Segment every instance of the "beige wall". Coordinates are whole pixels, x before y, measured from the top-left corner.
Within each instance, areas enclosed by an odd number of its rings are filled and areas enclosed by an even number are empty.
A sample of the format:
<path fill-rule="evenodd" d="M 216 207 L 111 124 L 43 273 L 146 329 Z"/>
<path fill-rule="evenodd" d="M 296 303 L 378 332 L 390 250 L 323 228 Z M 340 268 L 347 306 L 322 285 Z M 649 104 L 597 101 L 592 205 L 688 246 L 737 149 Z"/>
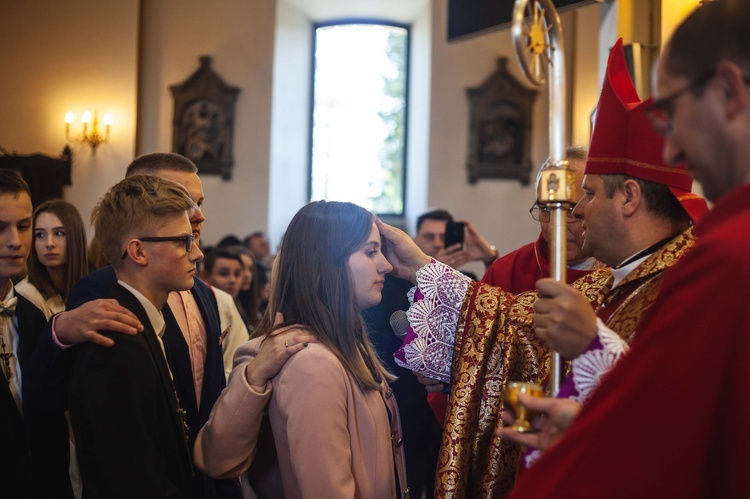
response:
<path fill-rule="evenodd" d="M 219 0 L 210 3 L 193 0 L 150 0 L 144 3 L 140 63 L 139 58 L 139 0 L 115 0 L 108 2 L 60 2 L 37 0 L 30 2 L 1 2 L 0 17 L 7 21 L 0 33 L 0 58 L 3 76 L 0 80 L 0 100 L 3 104 L 3 116 L 0 120 L 0 146 L 23 155 L 38 152 L 57 156 L 65 145 L 63 115 L 71 109 L 78 119 L 86 109 L 114 113 L 111 142 L 98 148 L 95 154 L 85 145 L 73 144 L 73 187 L 65 190 L 65 198 L 77 206 L 85 220 L 101 195 L 124 175 L 124 167 L 139 153 L 170 150 L 173 105 L 168 86 L 182 81 L 198 68 L 198 55 L 212 55 L 214 68 L 229 84 L 242 87 L 237 106 L 234 179 L 226 183 L 216 176 L 202 176 L 207 199 L 205 241 L 211 244 L 231 231 L 243 236 L 252 230 L 266 227 L 268 211 L 269 156 L 275 1 L 254 2 Z M 136 119 L 140 125 L 136 150 Z M 72 126 L 78 131 L 80 122 Z"/>
<path fill-rule="evenodd" d="M 434 0 L 433 5 L 433 37 L 430 136 L 430 151 L 427 207 L 442 207 L 452 212 L 455 217 L 468 219 L 503 254 L 536 239 L 539 233 L 539 225 L 531 219 L 528 210 L 535 198 L 534 185 L 522 186 L 517 180 L 481 180 L 475 185 L 468 184 L 466 166 L 468 141 L 469 115 L 466 88 L 479 86 L 495 70 L 497 57 L 509 58 L 508 69 L 522 81 L 526 82 L 516 61 L 509 28 L 451 44 L 446 43 L 447 0 Z M 568 12 L 561 15 L 566 45 L 566 63 L 571 81 L 583 81 L 583 86 L 574 93 L 572 84 L 568 83 L 569 101 L 576 125 L 575 139 L 584 142 L 589 140 L 580 117 L 590 113 L 598 98 L 598 85 L 596 81 L 596 46 L 599 4 L 587 7 L 583 22 L 574 22 L 577 12 Z M 548 88 L 542 87 L 534 104 L 531 152 L 533 175 L 548 155 Z M 475 264 L 471 269 L 481 274 L 483 267 Z M 578 60 L 571 60 L 574 47 Z M 568 130 L 569 137 L 573 130 Z"/>
<path fill-rule="evenodd" d="M 270 196 L 268 226 L 270 239 L 274 248 L 278 244 L 289 222 L 297 211 L 307 202 L 308 188 L 310 133 L 310 92 L 308 83 L 312 73 L 312 32 L 310 19 L 295 6 L 280 0 L 277 7 L 272 108 L 270 167 Z"/>
<path fill-rule="evenodd" d="M 209 2 L 197 0 L 144 0 L 141 54 L 141 79 L 139 153 L 171 150 L 173 103 L 169 89 L 170 85 L 181 83 L 197 69 L 199 55 L 209 55 L 213 58 L 212 67 L 229 85 L 241 87 L 236 109 L 233 179 L 230 183 L 217 176 L 202 175 L 206 201 L 203 209 L 208 221 L 204 226 L 204 242 L 212 244 L 231 232 L 242 238 L 254 230 L 266 228 L 268 215 L 269 167 L 274 34 L 276 1 L 217 0 Z"/>
<path fill-rule="evenodd" d="M 591 114 L 597 104 L 602 82 L 598 77 L 599 63 L 599 48 L 597 42 L 597 31 L 591 28 L 599 25 L 601 8 L 598 3 L 578 9 L 572 17 L 576 31 L 576 35 L 571 37 L 571 52 L 574 65 L 571 75 L 570 83 L 572 95 L 572 127 L 571 142 L 576 145 L 586 145 L 590 139 L 591 129 Z"/>
<path fill-rule="evenodd" d="M 433 11 L 433 36 L 431 101 L 428 193 L 427 208 L 446 208 L 456 217 L 469 220 L 502 254 L 537 238 L 539 230 L 527 212 L 534 199 L 533 189 L 511 180 L 481 180 L 472 186 L 468 183 L 466 166 L 468 146 L 469 110 L 466 89 L 480 85 L 496 68 L 496 59 L 501 56 L 509 59 L 508 69 L 519 78 L 523 78 L 514 59 L 509 30 L 503 30 L 450 44 L 446 43 L 447 0 L 435 0 Z M 547 130 L 546 93 L 540 92 L 534 105 L 532 143 L 532 165 L 538 165 L 546 156 Z"/>
<path fill-rule="evenodd" d="M 0 16 L 9 21 L 0 33 L 3 77 L 0 81 L 0 98 L 5 112 L 0 120 L 0 146 L 23 153 L 58 154 L 64 145 L 62 118 L 67 109 L 79 113 L 86 108 L 114 112 L 113 141 L 97 150 L 95 157 L 87 146 L 74 146 L 74 186 L 66 191 L 66 198 L 75 204 L 86 218 L 103 191 L 122 177 L 126 165 L 136 154 L 171 149 L 172 98 L 167 87 L 181 82 L 198 68 L 198 55 L 212 56 L 214 68 L 228 84 L 242 88 L 237 105 L 234 179 L 228 183 L 215 176 L 202 176 L 207 199 L 205 242 L 212 245 L 229 232 L 242 236 L 255 229 L 270 229 L 279 236 L 290 215 L 278 206 L 304 203 L 307 165 L 301 163 L 307 138 L 306 121 L 308 94 L 292 99 L 278 97 L 289 90 L 290 75 L 303 80 L 309 77 L 309 55 L 280 42 L 276 28 L 309 40 L 306 21 L 291 8 L 273 0 L 249 2 L 242 0 L 144 0 L 139 18 L 139 0 L 116 0 L 98 3 L 39 0 L 32 2 L 2 2 Z M 408 214 L 410 230 L 417 214 L 440 205 L 473 222 L 502 253 L 535 239 L 539 230 L 526 212 L 534 198 L 533 189 L 511 180 L 483 180 L 474 186 L 467 183 L 468 111 L 466 88 L 479 85 L 494 69 L 497 56 L 509 57 L 509 69 L 520 76 L 511 47 L 508 29 L 452 44 L 445 42 L 447 0 L 435 0 L 422 6 L 414 19 L 415 38 L 413 96 L 410 132 L 414 141 L 410 153 Z M 599 4 L 563 16 L 569 54 L 577 54 L 568 64 L 571 75 L 572 135 L 576 143 L 588 138 L 587 119 L 598 95 L 596 54 Z M 532 158 L 535 169 L 547 156 L 547 91 L 543 88 L 535 105 Z M 292 134 L 286 123 L 293 123 L 298 130 Z"/>
<path fill-rule="evenodd" d="M 137 69 L 138 0 L 116 0 L 105 2 L 59 2 L 51 0 L 36 0 L 32 2 L 0 2 L 0 13 L 4 28 L 0 32 L 0 102 L 3 108 L 0 123 L 0 146 L 20 154 L 42 153 L 57 156 L 65 145 L 63 116 L 68 111 L 74 111 L 77 121 L 72 128 L 72 132 L 81 132 L 80 118 L 83 111 L 99 109 L 100 117 L 106 112 L 112 112 L 115 121 L 110 144 L 101 146 L 93 153 L 89 146 L 80 144 L 73 145 L 72 187 L 65 189 L 65 198 L 76 205 L 84 219 L 88 220 L 91 210 L 105 189 L 121 177 L 134 152 Z"/>

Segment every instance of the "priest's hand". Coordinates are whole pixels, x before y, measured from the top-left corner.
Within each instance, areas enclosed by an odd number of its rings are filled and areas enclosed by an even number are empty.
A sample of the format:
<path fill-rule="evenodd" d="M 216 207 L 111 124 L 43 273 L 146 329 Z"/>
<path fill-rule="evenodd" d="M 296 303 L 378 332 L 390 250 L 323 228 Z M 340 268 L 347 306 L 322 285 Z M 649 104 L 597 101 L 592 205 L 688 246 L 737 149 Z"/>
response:
<path fill-rule="evenodd" d="M 520 433 L 507 426 L 500 427 L 495 430 L 495 435 L 501 438 L 508 439 L 526 446 L 544 451 L 556 443 L 564 434 L 567 429 L 572 423 L 582 408 L 581 404 L 571 399 L 561 398 L 542 398 L 529 396 L 521 393 L 518 397 L 523 406 L 532 411 L 543 414 L 532 419 L 532 424 L 537 431 L 536 433 Z M 505 410 L 502 416 L 503 422 L 510 424 L 515 420 L 509 410 Z"/>
<path fill-rule="evenodd" d="M 256 356 L 245 365 L 245 376 L 249 384 L 256 387 L 262 387 L 279 372 L 289 358 L 306 347 L 311 343 L 317 343 L 318 339 L 311 331 L 298 325 L 283 326 L 284 316 L 278 311 L 275 317 L 273 333 L 269 334 L 262 343 Z"/>
<path fill-rule="evenodd" d="M 412 239 L 406 233 L 401 230 L 384 223 L 376 219 L 376 223 L 382 239 L 382 250 L 388 260 L 394 268 L 392 272 L 394 276 L 416 283 L 416 271 L 431 261 L 430 257 L 423 253 Z"/>
<path fill-rule="evenodd" d="M 92 342 L 102 346 L 109 347 L 114 345 L 114 340 L 98 333 L 101 331 L 111 331 L 125 334 L 134 335 L 143 330 L 143 326 L 133 313 L 119 304 L 115 299 L 99 299 L 90 301 L 74 309 L 62 312 L 54 317 L 53 328 L 53 334 L 62 345 L 70 345 L 87 342 Z"/>
<path fill-rule="evenodd" d="M 536 334 L 554 350 L 558 352 L 567 359 L 573 359 L 580 355 L 596 336 L 597 332 L 597 317 L 591 305 L 579 291 L 568 285 L 549 278 L 537 281 L 538 298 L 534 307 L 536 313 L 534 320 Z"/>

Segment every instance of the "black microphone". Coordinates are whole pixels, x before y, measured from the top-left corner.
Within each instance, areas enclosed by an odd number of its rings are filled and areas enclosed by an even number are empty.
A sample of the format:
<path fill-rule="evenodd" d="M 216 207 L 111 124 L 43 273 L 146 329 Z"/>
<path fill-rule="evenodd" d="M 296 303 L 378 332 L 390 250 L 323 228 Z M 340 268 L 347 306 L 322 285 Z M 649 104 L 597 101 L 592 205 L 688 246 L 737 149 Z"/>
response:
<path fill-rule="evenodd" d="M 390 325 L 393 331 L 398 338 L 403 339 L 405 336 L 410 325 L 407 316 L 406 311 L 402 310 L 397 310 L 391 315 L 389 319 Z"/>

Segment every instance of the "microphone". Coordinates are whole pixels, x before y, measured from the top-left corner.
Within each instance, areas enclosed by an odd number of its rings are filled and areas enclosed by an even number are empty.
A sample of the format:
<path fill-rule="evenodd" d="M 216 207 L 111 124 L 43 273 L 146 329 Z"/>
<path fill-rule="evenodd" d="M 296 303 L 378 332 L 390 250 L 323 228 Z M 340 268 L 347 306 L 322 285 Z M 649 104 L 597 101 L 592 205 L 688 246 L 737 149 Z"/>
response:
<path fill-rule="evenodd" d="M 410 325 L 407 316 L 406 311 L 402 310 L 396 310 L 390 317 L 389 322 L 392 329 L 396 336 L 400 339 L 404 339 L 405 336 Z"/>

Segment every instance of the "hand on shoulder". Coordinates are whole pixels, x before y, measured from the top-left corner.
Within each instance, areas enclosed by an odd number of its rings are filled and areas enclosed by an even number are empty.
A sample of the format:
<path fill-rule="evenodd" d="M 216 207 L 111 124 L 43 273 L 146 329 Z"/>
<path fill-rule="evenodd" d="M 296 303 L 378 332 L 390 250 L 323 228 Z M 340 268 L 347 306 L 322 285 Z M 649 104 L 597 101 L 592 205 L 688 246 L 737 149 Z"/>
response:
<path fill-rule="evenodd" d="M 245 367 L 245 375 L 248 383 L 254 386 L 264 386 L 269 379 L 273 378 L 293 355 L 304 349 L 311 343 L 317 343 L 318 339 L 308 330 L 302 327 L 294 325 L 278 329 L 263 339 L 254 357 Z M 277 312 L 275 324 L 283 324 L 283 316 Z"/>
<path fill-rule="evenodd" d="M 143 331 L 143 326 L 135 315 L 131 311 L 121 306 L 115 299 L 98 299 L 86 303 L 74 309 L 63 312 L 54 317 L 54 334 L 61 343 L 69 345 L 90 342 L 103 346 L 113 346 L 115 341 L 98 333 L 101 331 L 111 331 L 125 334 L 134 335 Z"/>

